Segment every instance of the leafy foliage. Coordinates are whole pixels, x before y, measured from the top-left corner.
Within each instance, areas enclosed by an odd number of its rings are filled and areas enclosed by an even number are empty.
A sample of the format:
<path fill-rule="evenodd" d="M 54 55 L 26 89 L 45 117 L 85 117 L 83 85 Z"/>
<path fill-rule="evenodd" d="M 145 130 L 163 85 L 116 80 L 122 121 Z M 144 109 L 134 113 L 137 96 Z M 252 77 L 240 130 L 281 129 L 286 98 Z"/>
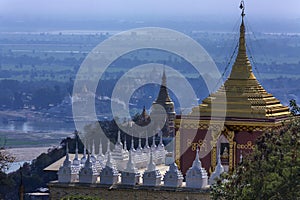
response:
<path fill-rule="evenodd" d="M 6 173 L 0 171 L 0 199 L 18 199 L 18 190 L 21 184 L 21 175 L 24 187 L 26 193 L 35 191 L 38 188 L 43 187 L 47 187 L 47 183 L 50 181 L 56 180 L 57 176 L 56 172 L 47 172 L 43 171 L 44 168 L 59 159 L 65 155 L 65 147 L 59 148 L 49 149 L 48 154 L 44 153 L 39 156 L 34 160 L 33 159 L 32 164 L 25 163 L 18 171 L 8 174 L 4 174 Z"/>
<path fill-rule="evenodd" d="M 1 149 L 0 152 L 0 171 L 1 171 L 5 170 L 8 166 L 8 164 L 13 162 L 15 159 L 15 158 L 3 149 Z"/>
<path fill-rule="evenodd" d="M 258 139 L 253 153 L 247 156 L 239 166 L 238 166 L 233 174 L 223 174 L 219 180 L 211 187 L 211 195 L 213 199 L 295 199 L 300 196 L 300 119 L 296 118 L 292 118 L 290 123 L 286 125 L 280 130 L 275 130 L 271 132 L 267 132 Z"/>
<path fill-rule="evenodd" d="M 298 106 L 297 105 L 296 100 L 292 99 L 293 100 L 290 100 L 289 104 L 291 113 L 293 114 L 291 115 L 295 115 L 300 114 L 300 107 Z"/>

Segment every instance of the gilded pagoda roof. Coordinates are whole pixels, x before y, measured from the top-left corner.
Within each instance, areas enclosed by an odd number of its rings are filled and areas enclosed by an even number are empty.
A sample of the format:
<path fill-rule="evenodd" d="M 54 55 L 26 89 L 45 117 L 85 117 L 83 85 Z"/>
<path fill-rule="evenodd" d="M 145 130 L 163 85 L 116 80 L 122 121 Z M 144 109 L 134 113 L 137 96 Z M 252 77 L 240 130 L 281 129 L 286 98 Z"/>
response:
<path fill-rule="evenodd" d="M 216 92 L 211 94 L 198 106 L 192 109 L 191 116 L 199 115 L 199 111 L 201 117 L 211 117 L 212 106 L 214 110 L 214 114 L 222 113 L 224 108 L 226 109 L 226 119 L 239 118 L 254 119 L 270 119 L 285 118 L 290 115 L 289 109 L 287 106 L 283 106 L 278 99 L 264 89 L 254 75 L 252 71 L 252 67 L 247 55 L 246 49 L 244 15 L 242 13 L 242 21 L 240 27 L 240 33 L 238 53 L 235 61 L 232 67 L 232 70 L 228 78 L 225 82 Z"/>

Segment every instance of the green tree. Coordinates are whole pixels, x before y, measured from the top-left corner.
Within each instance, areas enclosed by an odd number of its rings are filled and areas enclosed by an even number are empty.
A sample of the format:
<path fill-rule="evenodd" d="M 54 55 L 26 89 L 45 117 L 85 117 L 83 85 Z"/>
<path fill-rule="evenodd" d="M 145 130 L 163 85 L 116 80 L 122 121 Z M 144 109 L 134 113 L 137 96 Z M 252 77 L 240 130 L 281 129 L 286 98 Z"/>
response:
<path fill-rule="evenodd" d="M 300 107 L 297 105 L 296 100 L 292 99 L 293 100 L 290 100 L 289 104 L 291 113 L 293 114 L 291 115 L 295 115 L 294 116 L 299 114 L 300 112 Z"/>
<path fill-rule="evenodd" d="M 9 164 L 10 163 L 11 163 L 16 159 L 6 151 L 4 150 L 6 149 L 0 149 L 0 171 L 2 171 L 6 169 L 7 169 L 7 168 Z"/>
<path fill-rule="evenodd" d="M 1 143 L 3 144 L 0 144 L 0 172 L 3 172 L 3 170 L 7 169 L 7 168 L 10 162 L 11 164 L 15 159 L 15 157 L 10 154 L 5 150 L 6 143 L 7 141 L 5 137 L 3 141 L 3 143 L 2 141 L 1 137 L 0 140 Z"/>
<path fill-rule="evenodd" d="M 213 199 L 296 199 L 300 197 L 300 119 L 296 117 L 292 117 L 290 122 L 285 125 L 281 130 L 273 130 L 262 135 L 257 141 L 254 151 L 243 159 L 243 163 L 240 164 L 232 174 L 223 174 L 219 180 L 211 187 L 211 195 Z M 294 109 L 297 110 L 296 104 L 294 104 Z"/>

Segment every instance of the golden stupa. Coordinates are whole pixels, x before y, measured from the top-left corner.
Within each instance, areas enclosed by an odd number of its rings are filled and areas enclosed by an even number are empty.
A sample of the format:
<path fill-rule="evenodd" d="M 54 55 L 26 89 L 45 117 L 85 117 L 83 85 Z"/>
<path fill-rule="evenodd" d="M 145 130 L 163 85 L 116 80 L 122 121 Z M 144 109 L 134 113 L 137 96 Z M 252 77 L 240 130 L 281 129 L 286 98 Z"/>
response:
<path fill-rule="evenodd" d="M 275 98 L 272 94 L 268 93 L 260 84 L 254 75 L 252 71 L 252 67 L 246 52 L 245 31 L 244 21 L 242 17 L 242 22 L 240 28 L 240 33 L 238 54 L 229 77 L 221 88 L 217 92 L 212 94 L 208 97 L 197 107 L 193 109 L 192 115 L 200 110 L 201 116 L 210 116 L 211 110 L 211 103 L 218 104 L 222 104 L 225 102 L 218 102 L 218 97 L 225 94 L 226 96 L 226 117 L 239 118 L 264 118 L 268 119 L 273 118 L 284 117 L 289 114 L 289 108 L 281 104 L 279 100 Z"/>
<path fill-rule="evenodd" d="M 258 81 L 252 71 L 252 67 L 247 55 L 246 49 L 244 15 L 244 5 L 241 5 L 242 13 L 242 19 L 240 27 L 240 32 L 238 52 L 229 77 L 219 89 L 205 98 L 201 104 L 193 108 L 191 113 L 187 115 L 178 115 L 175 120 L 176 128 L 176 161 L 184 173 L 191 164 L 192 160 L 189 159 L 198 147 L 203 154 L 201 159 L 204 166 L 211 173 L 216 165 L 217 152 L 223 153 L 225 149 L 229 149 L 229 157 L 223 164 L 228 166 L 228 171 L 232 171 L 243 155 L 252 151 L 256 139 L 265 131 L 280 127 L 284 121 L 289 119 L 290 113 L 289 108 L 281 104 L 279 100 L 265 90 Z"/>

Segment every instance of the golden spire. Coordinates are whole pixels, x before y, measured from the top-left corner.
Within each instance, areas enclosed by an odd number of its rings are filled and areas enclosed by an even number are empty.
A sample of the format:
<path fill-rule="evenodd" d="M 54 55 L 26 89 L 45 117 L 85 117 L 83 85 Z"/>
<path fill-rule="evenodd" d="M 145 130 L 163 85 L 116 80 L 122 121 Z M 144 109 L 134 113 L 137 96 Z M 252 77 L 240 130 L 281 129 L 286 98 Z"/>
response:
<path fill-rule="evenodd" d="M 242 10 L 241 16 L 242 18 L 240 28 L 240 33 L 238 53 L 235 61 L 232 67 L 231 73 L 229 77 L 225 82 L 223 86 L 221 86 L 217 92 L 213 93 L 201 102 L 203 103 L 194 108 L 191 115 L 198 115 L 200 111 L 201 116 L 211 116 L 213 102 L 215 107 L 214 110 L 215 113 L 219 112 L 222 114 L 224 111 L 222 106 L 226 103 L 226 118 L 242 118 L 246 119 L 265 118 L 279 118 L 289 116 L 290 112 L 288 107 L 282 105 L 279 100 L 269 93 L 263 88 L 255 77 L 252 71 L 252 67 L 247 55 L 246 48 L 244 17 L 245 15 L 244 8 L 245 10 L 244 1 L 241 1 L 240 9 Z M 226 101 L 221 98 L 226 93 Z"/>
<path fill-rule="evenodd" d="M 252 67 L 247 55 L 246 49 L 245 34 L 244 15 L 245 17 L 244 9 L 245 11 L 244 1 L 242 1 L 240 5 L 240 9 L 242 9 L 242 14 L 241 12 L 242 20 L 240 27 L 240 33 L 239 44 L 238 53 L 230 75 L 229 79 L 256 79 L 252 71 Z"/>

